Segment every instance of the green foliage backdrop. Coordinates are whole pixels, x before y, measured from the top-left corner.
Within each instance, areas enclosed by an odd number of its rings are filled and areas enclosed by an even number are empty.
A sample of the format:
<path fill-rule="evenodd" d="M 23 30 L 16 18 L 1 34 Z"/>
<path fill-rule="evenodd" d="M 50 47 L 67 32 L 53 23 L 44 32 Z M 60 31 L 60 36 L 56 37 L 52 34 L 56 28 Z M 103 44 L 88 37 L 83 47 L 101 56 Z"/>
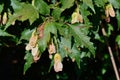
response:
<path fill-rule="evenodd" d="M 0 5 L 0 46 L 4 46 L 9 47 L 14 46 L 18 46 L 21 44 L 25 45 L 25 55 L 24 59 L 26 60 L 24 66 L 24 74 L 30 68 L 33 63 L 39 63 L 39 61 L 43 55 L 47 55 L 48 56 L 51 63 L 50 63 L 48 71 L 45 71 L 48 73 L 55 70 L 57 79 L 61 79 L 66 80 L 69 76 L 63 74 L 63 79 L 57 72 L 65 71 L 63 70 L 66 65 L 63 63 L 66 58 L 68 62 L 71 62 L 71 65 L 77 65 L 76 67 L 76 71 L 78 79 L 83 75 L 89 76 L 85 74 L 85 70 L 86 70 L 91 72 L 88 74 L 92 74 L 92 70 L 93 69 L 89 70 L 86 68 L 82 68 L 86 65 L 88 65 L 90 59 L 94 61 L 92 62 L 99 63 L 99 59 L 104 62 L 103 63 L 97 75 L 97 72 L 93 79 L 103 80 L 104 76 L 108 72 L 108 67 L 112 66 L 108 52 L 106 48 L 106 42 L 103 35 L 101 31 L 102 27 L 104 27 L 107 33 L 106 37 L 111 46 L 115 56 L 116 61 L 119 63 L 120 58 L 118 53 L 120 46 L 120 36 L 119 32 L 120 28 L 120 1 L 118 0 L 5 0 L 1 0 Z M 82 79 L 88 80 L 88 77 L 84 78 Z M 113 80 L 109 78 L 108 78 L 106 79 Z M 118 47 L 117 49 L 114 47 Z M 111 78 L 115 78 L 115 76 Z"/>

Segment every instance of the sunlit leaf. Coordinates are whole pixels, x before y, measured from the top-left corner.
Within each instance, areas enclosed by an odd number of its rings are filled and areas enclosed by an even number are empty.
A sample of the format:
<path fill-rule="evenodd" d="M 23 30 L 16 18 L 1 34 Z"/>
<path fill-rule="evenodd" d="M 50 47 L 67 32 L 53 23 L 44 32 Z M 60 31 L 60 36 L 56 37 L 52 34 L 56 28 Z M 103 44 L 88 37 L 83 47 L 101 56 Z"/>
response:
<path fill-rule="evenodd" d="M 39 16 L 39 15 L 35 8 L 30 4 L 24 4 L 26 3 L 22 4 L 22 6 L 20 7 L 23 7 L 18 10 L 17 8 L 17 10 L 14 14 L 10 16 L 8 21 L 5 27 L 6 30 L 13 22 L 17 20 L 24 21 L 28 19 L 29 19 L 31 25 Z"/>
<path fill-rule="evenodd" d="M 13 7 L 14 11 L 16 11 L 22 8 L 22 4 L 25 4 L 23 3 L 22 3 L 16 0 L 11 0 L 11 6 Z"/>

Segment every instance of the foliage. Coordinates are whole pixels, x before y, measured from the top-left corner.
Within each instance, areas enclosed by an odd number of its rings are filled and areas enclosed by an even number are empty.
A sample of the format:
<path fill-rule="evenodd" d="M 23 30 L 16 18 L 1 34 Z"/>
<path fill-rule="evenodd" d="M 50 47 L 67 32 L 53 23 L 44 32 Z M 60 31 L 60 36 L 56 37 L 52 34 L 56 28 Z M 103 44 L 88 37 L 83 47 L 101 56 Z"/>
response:
<path fill-rule="evenodd" d="M 49 70 L 50 72 L 53 65 L 55 69 L 58 72 L 63 70 L 64 66 L 62 67 L 62 63 L 66 58 L 70 59 L 73 63 L 77 64 L 78 69 L 81 69 L 83 65 L 84 61 L 85 58 L 92 59 L 96 59 L 98 53 L 103 53 L 101 52 L 105 50 L 101 47 L 105 47 L 105 45 L 99 45 L 102 44 L 106 44 L 106 43 L 103 38 L 104 37 L 101 33 L 101 27 L 105 27 L 107 34 L 108 41 L 111 37 L 117 38 L 114 40 L 118 45 L 120 49 L 120 35 L 117 34 L 119 33 L 115 33 L 115 36 L 113 36 L 113 32 L 119 32 L 120 26 L 120 1 L 118 0 L 10 0 L 8 4 L 3 1 L 0 2 L 0 38 L 2 38 L 0 41 L 1 45 L 8 44 L 10 43 L 4 42 L 4 39 L 10 37 L 10 41 L 13 41 L 16 45 L 23 44 L 27 47 L 25 47 L 26 51 L 26 54 L 24 59 L 26 60 L 24 67 L 24 73 L 30 68 L 32 64 L 37 62 L 41 57 L 45 51 L 48 51 L 48 55 L 51 61 L 51 65 L 48 66 L 50 66 Z M 106 66 L 103 65 L 103 68 L 101 69 L 101 73 L 103 76 L 106 72 Z M 60 55 L 56 62 L 54 58 L 56 54 Z M 102 55 L 104 56 L 103 58 L 108 60 L 109 57 L 105 57 L 104 55 L 106 55 L 106 50 Z M 98 75 L 97 79 L 102 80 Z M 20 26 L 19 25 L 19 24 L 24 24 Z M 14 32 L 11 31 L 13 30 Z"/>

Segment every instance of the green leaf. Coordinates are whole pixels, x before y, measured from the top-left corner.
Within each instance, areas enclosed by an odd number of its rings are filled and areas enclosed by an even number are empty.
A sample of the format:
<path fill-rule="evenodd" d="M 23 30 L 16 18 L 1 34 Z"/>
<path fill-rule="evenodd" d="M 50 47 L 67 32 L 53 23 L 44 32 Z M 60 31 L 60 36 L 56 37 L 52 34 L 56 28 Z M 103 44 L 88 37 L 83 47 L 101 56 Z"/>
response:
<path fill-rule="evenodd" d="M 80 52 L 76 46 L 74 44 L 72 48 L 72 53 L 68 55 L 71 57 L 72 60 L 74 58 L 78 66 L 79 69 L 80 67 Z"/>
<path fill-rule="evenodd" d="M 26 54 L 24 58 L 26 61 L 24 65 L 24 72 L 23 70 L 24 74 L 25 74 L 25 73 L 31 66 L 31 65 L 34 61 L 33 62 L 33 57 L 31 53 L 28 51 L 26 51 Z"/>
<path fill-rule="evenodd" d="M 118 0 L 107 0 L 115 7 L 113 8 L 118 8 L 119 10 L 120 6 L 120 1 Z"/>
<path fill-rule="evenodd" d="M 117 43 L 120 49 L 120 35 L 118 35 L 115 40 Z"/>
<path fill-rule="evenodd" d="M 60 40 L 59 45 L 58 43 L 59 46 L 58 51 L 61 55 L 63 59 L 65 57 L 68 56 L 68 54 L 71 54 L 71 38 L 69 37 L 70 38 L 61 37 Z"/>
<path fill-rule="evenodd" d="M 68 56 L 72 59 L 75 59 L 76 62 L 79 68 L 80 68 L 80 52 L 76 46 L 71 44 L 74 42 L 72 42 L 71 37 L 70 35 L 68 38 L 62 37 L 60 39 L 58 51 L 63 59 L 64 57 Z"/>
<path fill-rule="evenodd" d="M 24 4 L 26 3 L 22 4 L 22 6 L 20 7 L 23 7 L 18 10 L 12 15 L 10 16 L 8 21 L 5 27 L 5 31 L 15 20 L 24 21 L 28 19 L 29 19 L 31 25 L 39 16 L 39 15 L 35 8 L 30 4 Z"/>
<path fill-rule="evenodd" d="M 108 30 L 107 35 L 110 36 L 112 31 L 114 30 L 112 25 L 110 24 L 108 24 Z"/>
<path fill-rule="evenodd" d="M 62 7 L 60 8 L 64 9 L 64 10 L 73 6 L 74 0 L 60 0 L 62 4 Z"/>
<path fill-rule="evenodd" d="M 119 30 L 120 28 L 120 13 L 117 9 L 116 14 L 118 25 Z"/>
<path fill-rule="evenodd" d="M 55 35 L 57 34 L 57 32 L 56 23 L 54 22 L 47 22 L 45 25 L 45 34 L 52 33 Z"/>
<path fill-rule="evenodd" d="M 15 36 L 8 33 L 0 29 L 0 36 L 4 36 L 15 37 Z"/>
<path fill-rule="evenodd" d="M 91 58 L 89 57 L 91 57 L 91 53 L 90 52 L 82 51 L 80 53 L 80 57 L 81 59 L 87 57 Z"/>
<path fill-rule="evenodd" d="M 86 11 L 87 8 L 85 4 L 82 4 L 80 8 L 81 16 L 82 14 L 85 24 L 90 24 L 90 22 L 88 18 L 89 14 L 90 16 L 91 14 L 87 9 Z"/>
<path fill-rule="evenodd" d="M 47 3 L 42 0 L 35 0 L 34 4 L 39 13 L 43 15 L 49 15 L 50 13 L 50 8 L 47 4 Z"/>
<path fill-rule="evenodd" d="M 105 4 L 105 0 L 96 0 L 94 1 L 97 6 L 99 7 L 103 7 Z"/>
<path fill-rule="evenodd" d="M 21 39 L 28 40 L 29 40 L 33 31 L 34 31 L 34 29 L 30 30 L 31 29 L 25 29 L 21 34 L 21 38 L 19 39 L 23 40 Z"/>
<path fill-rule="evenodd" d="M 83 0 L 83 3 L 87 5 L 87 6 L 91 8 L 91 9 L 95 14 L 94 6 L 93 5 L 93 1 L 91 0 Z"/>
<path fill-rule="evenodd" d="M 102 68 L 102 74 L 104 75 L 107 71 L 105 68 Z"/>
<path fill-rule="evenodd" d="M 54 59 L 52 59 L 48 72 L 50 72 L 52 67 L 54 64 Z"/>
<path fill-rule="evenodd" d="M 115 41 L 120 44 L 120 35 L 117 36 Z"/>
<path fill-rule="evenodd" d="M 62 11 L 61 8 L 56 8 L 52 11 L 52 15 L 55 19 L 59 19 L 61 15 Z"/>
<path fill-rule="evenodd" d="M 43 39 L 42 37 L 39 41 L 39 46 L 41 54 L 44 50 L 45 52 L 45 50 L 50 39 L 50 34 L 52 33 L 56 35 L 57 34 L 57 30 L 55 25 L 54 22 L 46 22 L 45 26 L 44 27 L 44 34 Z"/>
<path fill-rule="evenodd" d="M 50 40 L 50 33 L 46 34 L 47 35 L 44 34 L 43 38 L 39 39 L 38 44 L 40 52 L 41 53 L 42 53 L 46 50 L 48 41 Z"/>
<path fill-rule="evenodd" d="M 30 30 L 31 29 L 25 29 L 21 34 L 21 36 L 17 44 L 20 44 L 21 42 L 21 40 L 25 40 L 29 41 L 30 38 L 34 29 Z"/>
<path fill-rule="evenodd" d="M 64 27 L 64 23 L 57 23 L 55 24 L 58 31 L 60 35 L 64 35 L 64 34 L 66 30 L 65 25 Z"/>
<path fill-rule="evenodd" d="M 95 55 L 95 49 L 92 42 L 90 42 L 90 37 L 89 37 L 82 32 L 80 31 L 80 27 L 77 27 L 73 25 L 70 25 L 70 28 L 72 36 L 75 38 L 76 43 L 80 46 L 82 45 L 89 49 L 90 52 L 94 55 Z"/>
<path fill-rule="evenodd" d="M 18 20 L 24 21 L 28 19 L 29 19 L 31 25 L 39 16 L 39 15 L 35 8 L 30 4 L 25 4 L 21 7 L 23 8 L 19 10 L 21 11 L 17 11 L 16 14 L 17 16 L 18 14 Z"/>
<path fill-rule="evenodd" d="M 16 11 L 22 8 L 22 4 L 24 4 L 16 0 L 11 0 L 11 5 L 14 10 L 15 11 Z"/>
<path fill-rule="evenodd" d="M 4 5 L 4 4 L 1 4 L 0 7 L 0 15 L 3 9 Z"/>

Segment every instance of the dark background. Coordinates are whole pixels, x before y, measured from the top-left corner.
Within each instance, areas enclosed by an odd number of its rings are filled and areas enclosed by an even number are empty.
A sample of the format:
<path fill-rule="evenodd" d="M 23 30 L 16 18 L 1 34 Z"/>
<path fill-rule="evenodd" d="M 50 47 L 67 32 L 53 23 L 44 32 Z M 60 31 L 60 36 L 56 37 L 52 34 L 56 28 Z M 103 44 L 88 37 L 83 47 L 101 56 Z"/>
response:
<path fill-rule="evenodd" d="M 96 57 L 95 59 L 85 58 L 84 58 L 80 69 L 78 69 L 77 65 L 70 60 L 69 58 L 65 58 L 63 61 L 63 63 L 64 67 L 62 72 L 56 73 L 54 71 L 52 66 L 52 68 L 50 72 L 48 72 L 49 67 L 50 65 L 50 61 L 51 61 L 48 57 L 48 53 L 46 50 L 43 54 L 40 59 L 37 63 L 33 63 L 29 69 L 27 71 L 25 75 L 23 75 L 23 69 L 25 61 L 24 58 L 25 52 L 24 47 L 26 46 L 22 45 L 18 45 L 20 46 L 6 47 L 0 47 L 0 79 L 3 80 L 114 80 L 116 79 L 115 76 L 112 65 L 109 59 L 103 61 L 102 58 Z M 101 70 L 103 66 L 107 71 L 104 75 L 102 73 L 101 75 Z M 107 64 L 104 63 L 108 62 L 107 63 Z"/>

